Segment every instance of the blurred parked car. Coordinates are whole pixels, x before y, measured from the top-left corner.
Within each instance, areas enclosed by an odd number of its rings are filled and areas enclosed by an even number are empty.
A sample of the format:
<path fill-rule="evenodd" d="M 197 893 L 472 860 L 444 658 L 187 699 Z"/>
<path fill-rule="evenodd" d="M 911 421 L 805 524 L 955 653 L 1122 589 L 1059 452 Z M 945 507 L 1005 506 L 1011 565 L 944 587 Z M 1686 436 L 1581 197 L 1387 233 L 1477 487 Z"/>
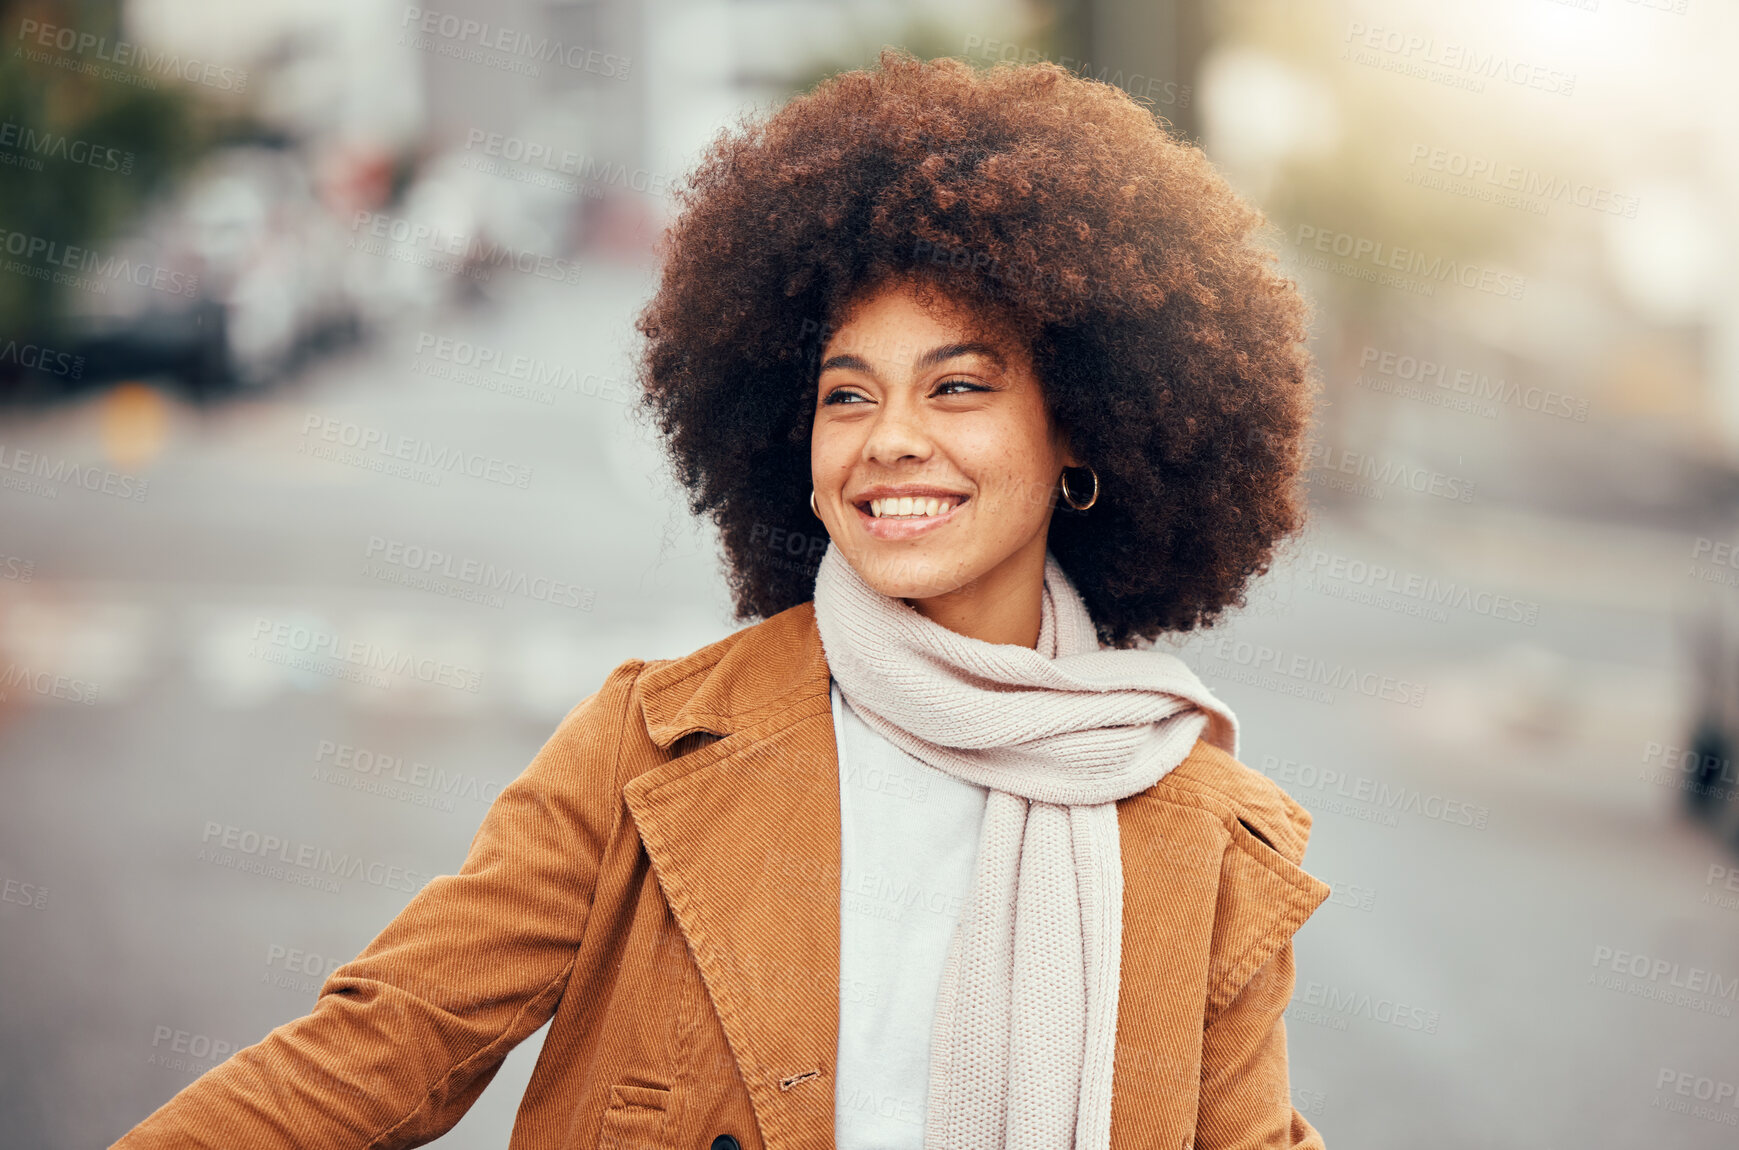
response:
<path fill-rule="evenodd" d="M 104 264 L 125 263 L 135 274 L 107 277 L 100 290 L 73 291 L 61 342 L 84 360 L 81 384 L 164 376 L 198 398 L 263 386 L 292 372 L 312 356 L 404 318 L 489 297 L 524 276 L 574 276 L 573 248 L 582 206 L 593 198 L 563 186 L 479 169 L 459 147 L 433 155 L 392 203 L 374 203 L 353 193 L 359 181 L 335 176 L 292 145 L 251 144 L 217 149 L 195 170 L 176 196 L 143 216 L 127 237 L 102 247 Z M 375 155 L 344 161 L 374 171 L 392 157 Z M 387 185 L 369 180 L 379 196 L 388 195 Z"/>
<path fill-rule="evenodd" d="M 1707 822 L 1721 839 L 1739 851 L 1739 717 L 1739 565 L 1739 546 L 1701 537 L 1695 546 L 1689 575 L 1700 582 L 1689 619 L 1688 638 L 1701 694 L 1694 706 L 1693 726 L 1682 753 L 1671 747 L 1662 753 L 1664 771 L 1680 773 L 1685 804 L 1691 813 Z"/>
<path fill-rule="evenodd" d="M 286 373 L 313 352 L 357 335 L 356 307 L 345 291 L 345 229 L 314 193 L 305 160 L 291 147 L 254 144 L 220 149 L 210 154 L 174 197 L 143 216 L 125 239 L 104 246 L 103 261 L 123 261 L 132 274 L 106 276 L 102 291 L 71 291 L 66 342 L 85 359 L 84 379 L 93 382 L 141 376 L 167 376 L 200 398 L 228 389 L 258 387 Z"/>

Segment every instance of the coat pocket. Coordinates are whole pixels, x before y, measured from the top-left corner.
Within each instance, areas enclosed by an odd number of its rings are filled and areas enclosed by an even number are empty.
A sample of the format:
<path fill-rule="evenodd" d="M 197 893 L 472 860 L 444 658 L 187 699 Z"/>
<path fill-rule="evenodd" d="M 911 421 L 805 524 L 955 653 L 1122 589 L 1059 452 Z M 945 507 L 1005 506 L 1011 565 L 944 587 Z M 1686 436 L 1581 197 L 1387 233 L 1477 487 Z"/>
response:
<path fill-rule="evenodd" d="M 617 1084 L 611 1086 L 609 1103 L 602 1116 L 598 1144 L 599 1150 L 664 1150 L 668 1145 L 664 1138 L 667 1105 L 670 1097 L 670 1089 Z"/>

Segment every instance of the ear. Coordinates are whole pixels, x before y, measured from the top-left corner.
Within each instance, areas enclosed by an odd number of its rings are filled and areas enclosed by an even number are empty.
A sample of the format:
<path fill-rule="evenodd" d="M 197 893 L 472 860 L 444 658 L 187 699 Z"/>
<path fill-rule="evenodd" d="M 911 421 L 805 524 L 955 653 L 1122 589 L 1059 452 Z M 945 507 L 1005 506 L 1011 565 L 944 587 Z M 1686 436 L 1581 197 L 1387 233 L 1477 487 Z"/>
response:
<path fill-rule="evenodd" d="M 1078 467 L 1082 465 L 1069 444 L 1065 435 L 1060 429 L 1054 429 L 1053 434 L 1053 442 L 1059 452 L 1063 467 Z"/>

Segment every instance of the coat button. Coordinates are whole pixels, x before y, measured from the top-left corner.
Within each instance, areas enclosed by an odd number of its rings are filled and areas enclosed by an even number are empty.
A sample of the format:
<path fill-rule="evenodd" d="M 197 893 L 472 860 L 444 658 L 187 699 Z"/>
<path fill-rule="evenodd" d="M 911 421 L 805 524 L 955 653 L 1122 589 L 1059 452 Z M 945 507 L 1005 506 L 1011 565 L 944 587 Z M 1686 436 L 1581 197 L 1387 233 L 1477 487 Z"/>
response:
<path fill-rule="evenodd" d="M 710 1150 L 741 1150 L 740 1142 L 733 1136 L 728 1134 L 721 1134 L 713 1139 L 710 1146 Z"/>

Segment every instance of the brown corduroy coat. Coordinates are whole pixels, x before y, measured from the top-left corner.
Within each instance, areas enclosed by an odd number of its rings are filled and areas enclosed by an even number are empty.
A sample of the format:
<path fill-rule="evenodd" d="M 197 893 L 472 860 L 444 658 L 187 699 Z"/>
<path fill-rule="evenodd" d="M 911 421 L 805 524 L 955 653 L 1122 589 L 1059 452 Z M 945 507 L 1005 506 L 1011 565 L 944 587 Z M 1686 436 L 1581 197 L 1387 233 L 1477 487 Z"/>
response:
<path fill-rule="evenodd" d="M 491 1080 L 507 1051 L 554 1017 L 518 1115 L 511 1148 L 728 1148 L 792 1150 L 833 1146 L 839 1009 L 840 807 L 829 676 L 810 604 L 801 605 L 678 660 L 625 663 L 570 713 L 524 773 L 491 805 L 458 875 L 435 877 L 357 958 L 331 972 L 311 1013 L 282 1026 L 199 1078 L 115 1144 L 128 1150 L 418 1146 L 450 1129 Z M 1292 935 L 1330 891 L 1300 868 L 1311 817 L 1271 781 L 1201 741 L 1186 760 L 1147 791 L 1118 802 L 1125 894 L 1111 1139 L 1114 1150 L 1323 1146 L 1289 1099 L 1283 1013 L 1294 987 Z"/>

